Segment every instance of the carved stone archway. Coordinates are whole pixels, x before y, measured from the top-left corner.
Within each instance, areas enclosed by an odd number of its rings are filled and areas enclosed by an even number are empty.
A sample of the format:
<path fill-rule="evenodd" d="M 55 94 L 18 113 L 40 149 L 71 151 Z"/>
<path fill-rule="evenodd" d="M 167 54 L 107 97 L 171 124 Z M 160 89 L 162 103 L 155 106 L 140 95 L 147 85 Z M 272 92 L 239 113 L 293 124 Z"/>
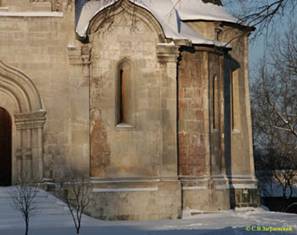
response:
<path fill-rule="evenodd" d="M 43 129 L 46 119 L 46 112 L 44 108 L 38 91 L 30 78 L 20 71 L 5 64 L 0 59 L 0 106 L 8 111 L 12 118 L 12 183 L 16 183 L 20 178 L 28 180 L 33 180 L 40 181 L 43 177 Z"/>

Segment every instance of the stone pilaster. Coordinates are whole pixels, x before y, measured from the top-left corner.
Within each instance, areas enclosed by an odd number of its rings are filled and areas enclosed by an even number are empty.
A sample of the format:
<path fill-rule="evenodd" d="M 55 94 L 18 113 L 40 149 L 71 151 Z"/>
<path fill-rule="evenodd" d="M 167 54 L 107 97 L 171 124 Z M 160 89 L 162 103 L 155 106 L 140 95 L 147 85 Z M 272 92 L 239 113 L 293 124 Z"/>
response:
<path fill-rule="evenodd" d="M 178 48 L 173 44 L 166 44 L 160 43 L 157 47 L 157 53 L 158 59 L 160 63 L 162 73 L 161 92 L 161 109 L 162 117 L 161 124 L 163 128 L 162 139 L 162 148 L 161 177 L 177 177 L 177 164 L 178 166 L 177 157 L 177 59 L 179 55 Z"/>
<path fill-rule="evenodd" d="M 14 164 L 13 175 L 14 175 L 13 179 L 17 181 L 19 178 L 27 180 L 39 181 L 43 179 L 44 175 L 43 148 L 43 130 L 46 119 L 46 111 L 40 110 L 35 112 L 29 113 L 25 113 L 15 114 L 16 136 L 17 143 L 16 144 L 16 156 Z"/>
<path fill-rule="evenodd" d="M 72 45 L 68 46 L 68 54 L 69 64 L 71 65 L 70 78 L 71 76 L 70 85 L 70 89 L 72 89 L 71 106 L 71 141 L 72 139 L 71 156 L 73 156 L 69 160 L 71 167 L 88 176 L 89 176 L 90 149 L 89 146 L 89 93 L 90 85 L 91 53 L 91 48 L 90 44 L 82 44 L 77 46 Z"/>

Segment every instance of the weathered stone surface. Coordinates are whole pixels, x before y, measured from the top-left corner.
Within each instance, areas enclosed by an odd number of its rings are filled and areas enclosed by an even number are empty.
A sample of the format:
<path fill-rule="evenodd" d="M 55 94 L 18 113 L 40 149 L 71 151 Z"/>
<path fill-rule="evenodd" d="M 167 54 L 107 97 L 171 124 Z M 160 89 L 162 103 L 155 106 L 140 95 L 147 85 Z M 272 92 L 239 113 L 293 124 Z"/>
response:
<path fill-rule="evenodd" d="M 181 59 L 179 67 L 178 81 L 179 93 L 179 101 L 178 105 L 179 109 L 179 157 L 180 175 L 187 176 L 199 176 L 207 174 L 206 164 L 208 152 L 209 134 L 207 116 L 208 118 L 208 77 L 203 75 L 206 72 L 203 68 L 203 64 L 206 63 L 203 59 L 203 52 L 191 52 L 184 50 L 181 54 Z"/>
<path fill-rule="evenodd" d="M 28 16 L 0 16 L 0 62 L 0 89 L 0 107 L 8 112 L 12 120 L 12 181 L 16 182 L 19 177 L 27 177 L 34 180 L 59 181 L 74 172 L 88 176 L 94 187 L 92 195 L 93 199 L 89 212 L 93 216 L 106 219 L 155 219 L 180 217 L 182 209 L 215 210 L 229 208 L 233 185 L 235 189 L 233 194 L 234 204 L 240 206 L 255 205 L 255 184 L 252 151 L 250 112 L 247 65 L 248 52 L 247 33 L 244 28 L 219 22 L 192 21 L 186 23 L 207 38 L 231 42 L 232 50 L 228 51 L 209 46 L 181 44 L 185 41 L 174 41 L 165 38 L 163 30 L 154 17 L 144 9 L 133 6 L 131 2 L 124 0 L 112 8 L 112 17 L 107 19 L 105 14 L 100 12 L 92 19 L 88 33 L 88 41 L 80 42 L 74 33 L 75 23 L 74 1 L 22 0 L 0 0 L 1 10 L 20 13 L 31 12 Z M 118 118 L 123 110 L 128 114 L 125 118 Z M 232 40 L 238 33 L 243 33 L 236 40 Z M 121 78 L 127 82 L 120 85 Z M 129 72 L 124 72 L 127 65 Z"/>
<path fill-rule="evenodd" d="M 162 100 L 161 92 L 162 72 L 157 60 L 156 54 L 156 50 L 158 39 L 158 34 L 139 19 L 135 29 L 131 29 L 131 15 L 123 13 L 119 16 L 113 17 L 112 27 L 107 24 L 101 26 L 101 31 L 91 35 L 92 52 L 93 64 L 91 74 L 91 88 L 90 100 L 91 110 L 97 110 L 101 115 L 101 120 L 90 120 L 102 128 L 100 130 L 95 126 L 93 132 L 105 132 L 98 135 L 92 135 L 91 140 L 92 157 L 91 167 L 95 177 L 105 177 L 158 176 L 161 170 L 162 152 L 162 129 L 166 128 L 162 123 L 162 115 L 166 114 L 171 105 L 176 108 L 174 103 L 170 104 L 168 102 L 164 108 L 161 106 Z M 130 84 L 131 93 L 130 110 L 130 123 L 117 123 L 117 103 L 116 99 L 117 81 L 119 75 L 118 64 L 124 59 L 131 65 Z M 108 156 L 101 151 L 99 152 L 98 142 L 102 145 L 101 150 L 106 149 L 110 149 Z M 102 162 L 98 169 L 96 169 L 95 162 Z M 101 173 L 99 169 L 104 169 Z M 100 138 L 107 139 L 102 141 Z M 173 155 L 172 158 L 177 157 Z"/>
<path fill-rule="evenodd" d="M 92 120 L 90 129 L 91 135 L 90 134 L 92 148 L 91 149 L 91 176 L 95 177 L 93 176 L 101 177 L 105 175 L 105 168 L 106 170 L 109 164 L 110 166 L 110 149 L 108 144 L 107 135 L 103 120 L 101 119 L 99 111 L 94 111 L 92 116 Z"/>

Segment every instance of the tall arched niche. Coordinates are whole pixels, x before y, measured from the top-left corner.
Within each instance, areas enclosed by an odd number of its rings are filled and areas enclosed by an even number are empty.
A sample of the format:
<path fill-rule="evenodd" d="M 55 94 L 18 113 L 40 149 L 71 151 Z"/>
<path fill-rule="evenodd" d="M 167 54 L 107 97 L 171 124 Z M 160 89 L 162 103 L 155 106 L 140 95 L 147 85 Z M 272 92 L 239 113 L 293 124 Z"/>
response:
<path fill-rule="evenodd" d="M 0 60 L 0 107 L 1 107 L 8 111 L 12 119 L 12 178 L 12 184 L 16 183 L 21 180 L 32 181 L 41 181 L 43 178 L 43 129 L 46 119 L 46 112 L 39 93 L 36 87 L 33 83 L 31 79 L 22 72 L 14 68 L 7 65 Z"/>

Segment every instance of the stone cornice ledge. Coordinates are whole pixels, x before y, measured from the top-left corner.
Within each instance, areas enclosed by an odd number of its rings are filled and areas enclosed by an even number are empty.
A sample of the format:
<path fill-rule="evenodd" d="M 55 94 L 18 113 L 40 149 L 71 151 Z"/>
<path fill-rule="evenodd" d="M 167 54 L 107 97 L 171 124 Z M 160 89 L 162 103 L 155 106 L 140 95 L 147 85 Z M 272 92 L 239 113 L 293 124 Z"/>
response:
<path fill-rule="evenodd" d="M 62 17 L 64 16 L 63 12 L 59 12 L 43 11 L 28 11 L 20 12 L 0 11 L 0 17 Z"/>
<path fill-rule="evenodd" d="M 178 178 L 176 177 L 136 177 L 118 178 L 103 178 L 91 177 L 90 180 L 93 183 L 99 184 L 114 183 L 154 183 L 162 182 L 167 181 L 178 181 Z"/>
<path fill-rule="evenodd" d="M 40 110 L 35 112 L 29 113 L 21 113 L 13 115 L 15 116 L 16 129 L 28 129 L 41 128 L 44 126 L 46 119 L 46 111 L 44 110 Z"/>
<path fill-rule="evenodd" d="M 91 63 L 91 48 L 89 45 L 77 46 L 69 44 L 67 47 L 68 51 L 68 53 L 69 63 L 72 65 L 90 65 Z"/>
<path fill-rule="evenodd" d="M 7 12 L 9 8 L 7 7 L 1 7 L 0 5 L 0 13 L 2 11 L 6 11 Z"/>
<path fill-rule="evenodd" d="M 158 43 L 157 48 L 157 55 L 159 62 L 164 63 L 173 62 L 177 62 L 178 56 L 179 58 L 179 53 L 178 46 L 177 46 L 173 43 Z"/>

